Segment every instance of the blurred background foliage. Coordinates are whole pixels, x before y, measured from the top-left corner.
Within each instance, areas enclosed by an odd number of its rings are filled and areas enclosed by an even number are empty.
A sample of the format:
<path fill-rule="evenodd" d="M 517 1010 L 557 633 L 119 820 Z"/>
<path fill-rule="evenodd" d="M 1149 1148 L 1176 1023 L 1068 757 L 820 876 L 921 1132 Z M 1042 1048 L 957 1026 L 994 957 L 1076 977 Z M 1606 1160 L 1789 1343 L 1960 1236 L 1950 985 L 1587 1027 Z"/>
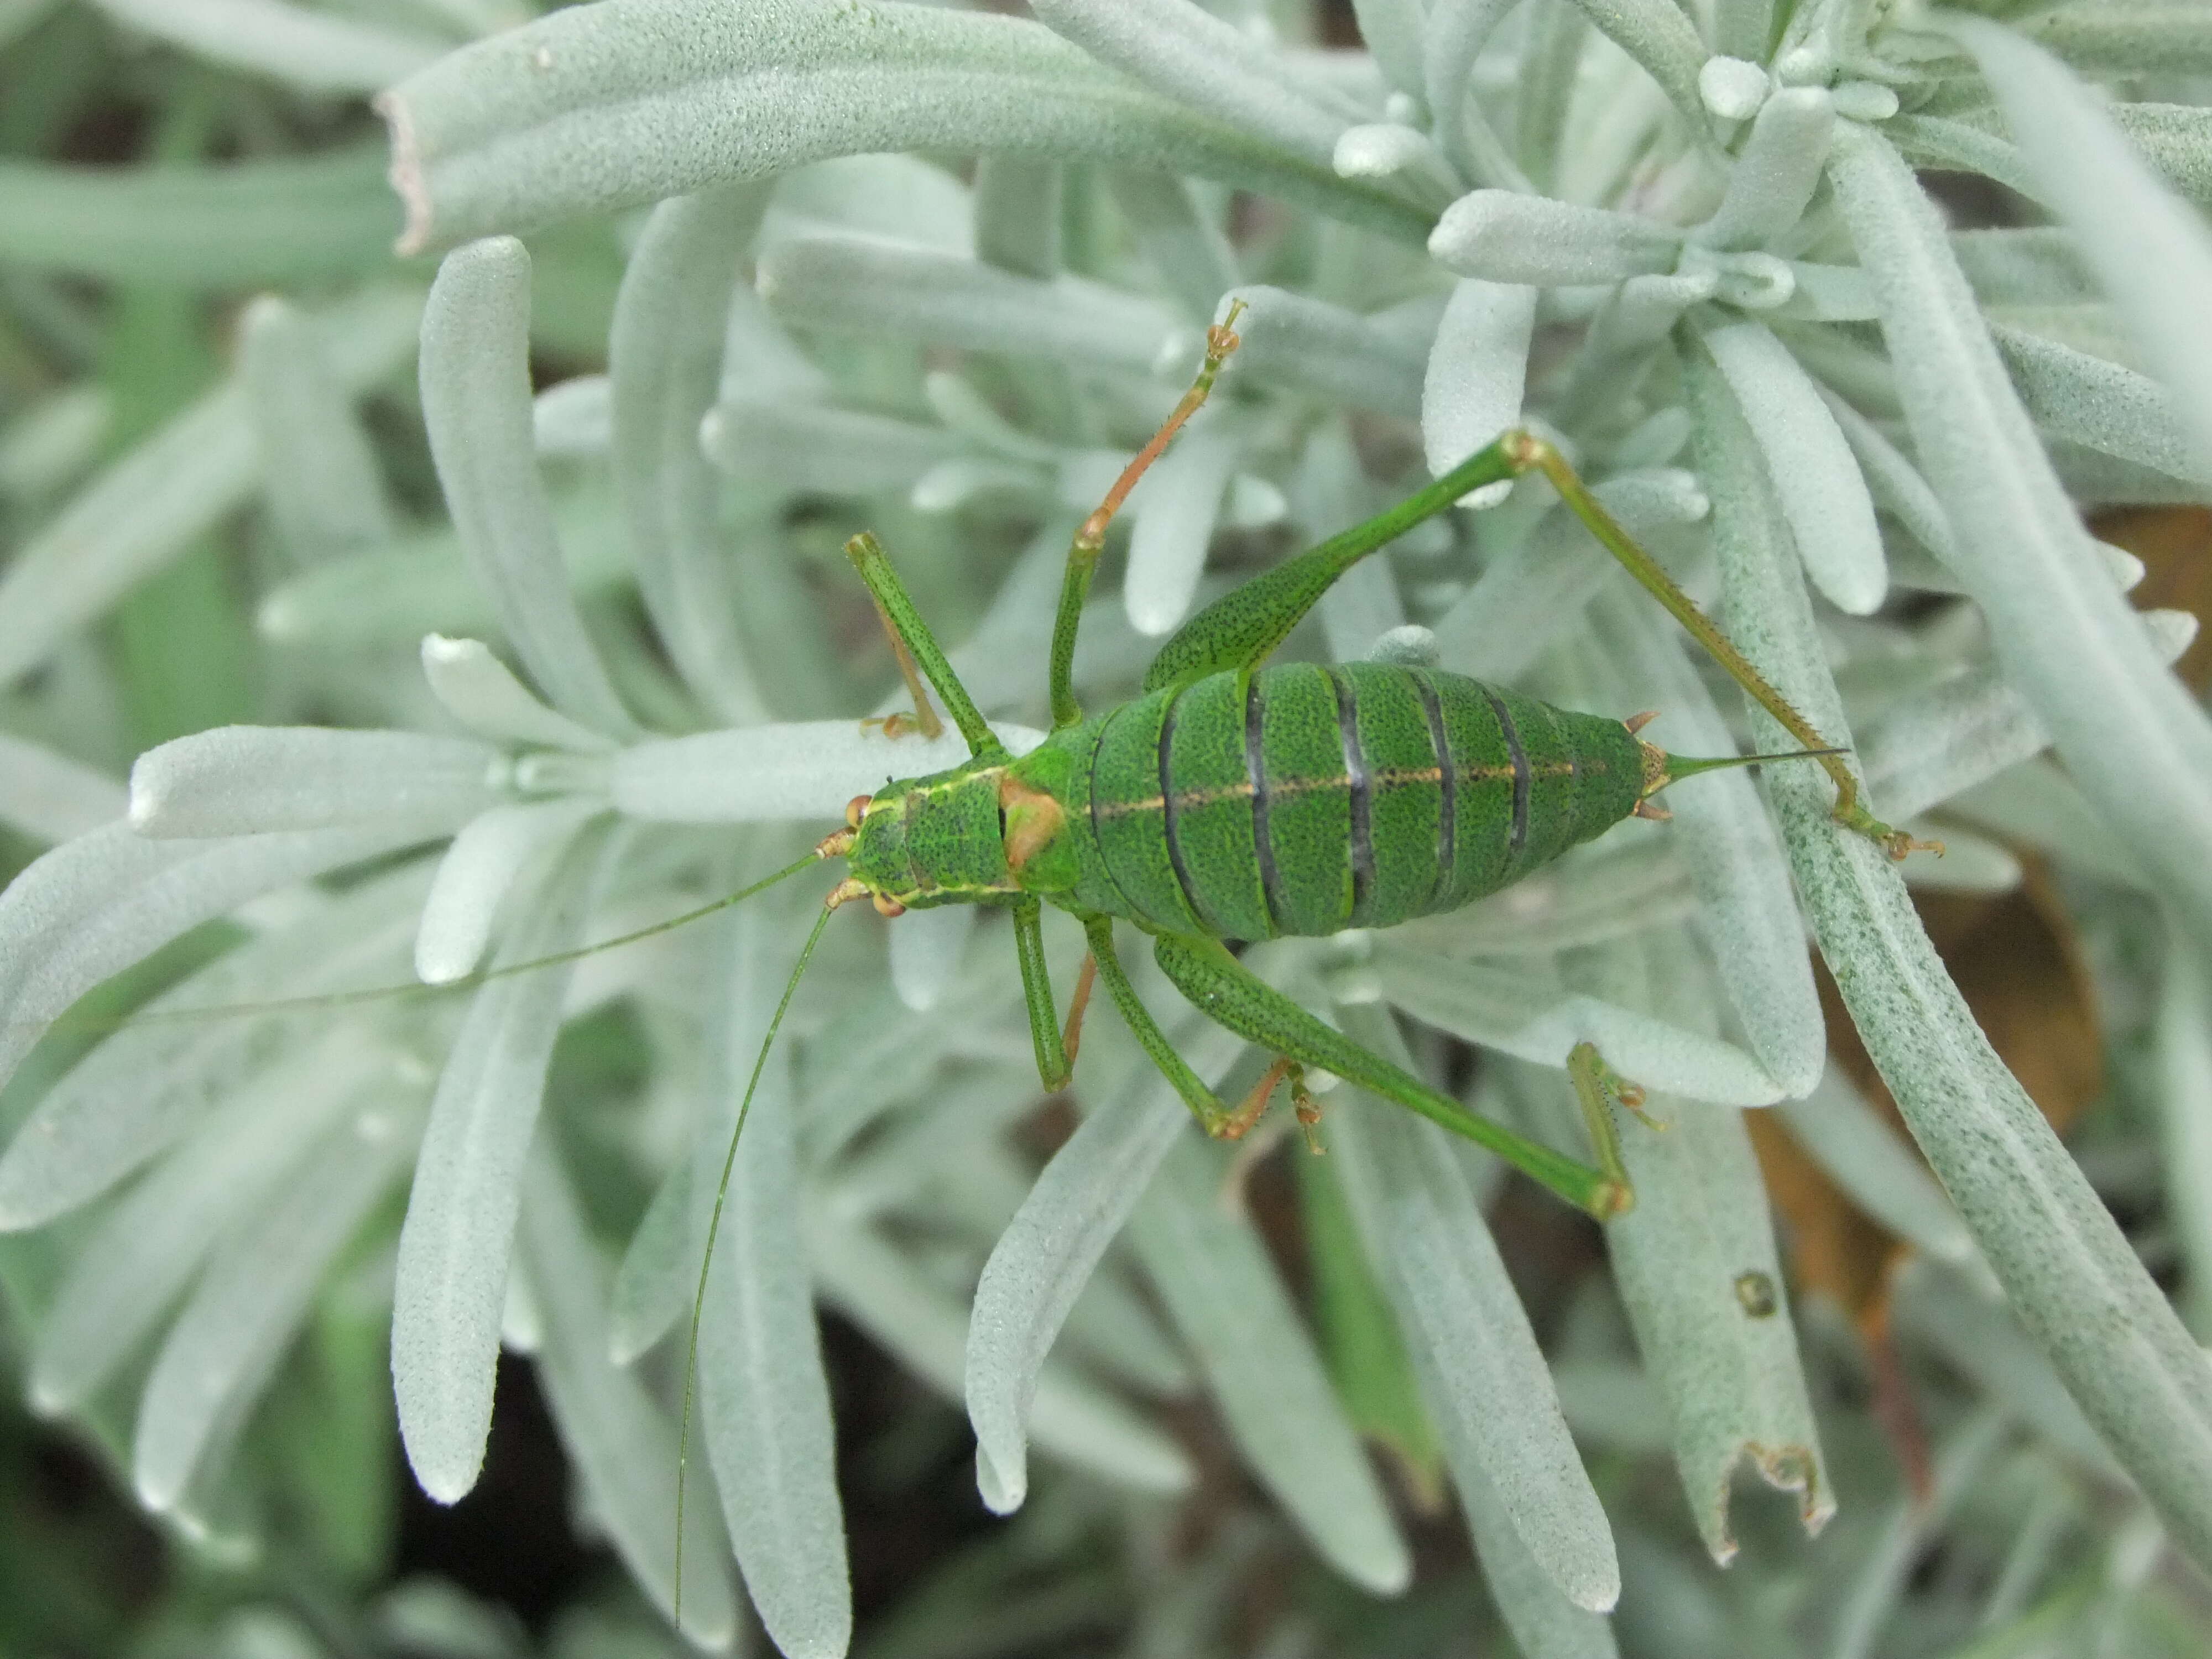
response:
<path fill-rule="evenodd" d="M 1787 1133 L 1753 1113 L 1839 1515 L 1817 1540 L 1803 1537 L 1787 1494 L 1740 1492 L 1734 1565 L 1708 1562 L 1669 1461 L 1668 1426 L 1650 1382 L 1620 1359 L 1621 1321 L 1593 1227 L 1509 1182 L 1493 1223 L 1618 1533 L 1626 1591 L 1615 1628 L 1631 1654 L 2199 1654 L 2212 1639 L 2212 1600 L 2115 1478 L 2109 1459 L 2021 1338 L 1850 1200 Z M 129 1370 L 82 1421 L 45 1425 L 0 1392 L 0 1655 L 585 1655 L 673 1650 L 597 1532 L 523 1362 L 506 1358 L 484 1482 L 451 1511 L 419 1495 L 398 1452 L 385 1353 L 389 1266 L 368 1249 L 342 1265 L 240 1443 L 244 1475 L 274 1519 L 252 1552 L 143 1519 L 128 1498 Z M 226 384 L 245 302 L 274 289 L 312 310 L 378 287 L 424 286 L 433 262 L 391 253 L 401 215 L 383 180 L 385 133 L 356 89 L 313 93 L 118 23 L 131 9 L 64 0 L 0 0 L 0 549 L 25 546 L 86 480 Z M 1139 1496 L 1052 1466 L 1012 1521 L 991 1521 L 975 1492 L 967 1419 L 832 1310 L 823 1318 L 859 1631 L 856 1650 L 876 1658 L 1060 1653 L 1403 1656 L 1507 1651 L 1418 1406 L 1370 1395 L 1351 1402 L 1387 1457 L 1416 1569 L 1407 1595 L 1370 1599 L 1323 1569 L 1258 1491 L 1206 1402 L 1186 1397 L 1162 1409 L 1200 1479 L 1180 1500 Z M 312 628 L 289 633 L 272 594 L 304 592 L 264 513 L 220 499 L 187 553 L 121 590 L 74 644 L 0 690 L 0 727 L 118 779 L 143 749 L 221 724 L 400 720 L 411 696 L 388 684 L 425 627 L 471 624 L 465 599 L 396 599 L 377 638 L 341 662 Z M 2163 1285 L 2179 1281 L 2146 1075 L 2155 1070 L 2154 1011 L 2124 997 L 2158 941 L 2146 904 L 2079 869 L 2033 856 L 2008 891 L 1919 894 L 1931 934 L 1997 1049 L 2078 1153 Z M 787 525 L 799 579 L 763 626 L 779 715 L 856 712 L 889 685 L 889 666 L 863 599 L 835 566 L 845 520 L 811 507 Z M 604 1237 L 627 1237 L 650 1191 L 610 1148 L 647 1104 L 650 1042 L 619 1005 L 572 1025 L 556 1053 L 549 1108 Z M 533 235 L 532 366 L 540 387 L 600 372 L 634 216 L 580 220 Z M 960 518 L 878 519 L 930 615 L 974 617 L 1028 534 L 984 503 Z M 426 564 L 450 556 L 404 337 L 363 374 L 359 410 L 388 489 Z M 2212 611 L 2212 528 L 2203 508 L 2172 505 L 2105 517 L 2099 532 L 2146 563 L 2138 605 Z M 1279 1153 L 1249 1170 L 1245 1198 L 1276 1262 L 1334 1348 L 1376 1339 L 1311 1271 L 1297 1170 Z M 15 1370 L 75 1239 L 68 1226 L 0 1238 L 0 1352 Z M 325 7 L 446 46 L 528 7 L 518 0 L 366 0 Z M 106 996 L 120 1010 L 227 943 L 219 924 L 175 945 Z M 2027 210 L 1999 186 L 1957 173 L 1936 182 L 1962 220 L 2010 223 Z M 12 1130 L 70 1054 L 58 1036 L 0 1095 L 0 1130 Z M 1350 5 L 1272 8 L 1286 33 L 1352 45 Z M 607 630 L 635 625 L 634 600 L 610 573 L 578 573 Z M 1841 1063 L 1880 1107 L 1887 1100 L 1832 995 L 1828 1026 Z M 1039 1161 L 1073 1126 L 1049 1109 L 1021 1131 Z M 0 829 L 0 877 L 29 863 L 40 843 Z M 1280 230 L 1266 203 L 1239 208 L 1254 245 Z M 2209 666 L 2202 637 L 2180 667 L 2199 693 Z M 1251 533 L 1229 556 L 1261 559 L 1273 544 Z"/>

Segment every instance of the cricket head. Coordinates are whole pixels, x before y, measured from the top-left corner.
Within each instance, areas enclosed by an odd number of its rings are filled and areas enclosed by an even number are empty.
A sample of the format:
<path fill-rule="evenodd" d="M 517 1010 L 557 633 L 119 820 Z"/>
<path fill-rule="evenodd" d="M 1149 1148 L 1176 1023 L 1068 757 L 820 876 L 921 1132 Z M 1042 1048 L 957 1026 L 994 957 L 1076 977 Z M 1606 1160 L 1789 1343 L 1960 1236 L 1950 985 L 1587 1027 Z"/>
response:
<path fill-rule="evenodd" d="M 885 916 L 896 916 L 907 909 L 974 902 L 1018 890 L 1007 865 L 999 798 L 1004 764 L 971 762 L 947 771 L 913 779 L 888 781 L 876 794 L 854 797 L 846 809 L 846 827 L 825 838 L 816 849 L 823 857 L 846 857 L 851 872 L 832 897 L 832 907 L 865 896 Z"/>

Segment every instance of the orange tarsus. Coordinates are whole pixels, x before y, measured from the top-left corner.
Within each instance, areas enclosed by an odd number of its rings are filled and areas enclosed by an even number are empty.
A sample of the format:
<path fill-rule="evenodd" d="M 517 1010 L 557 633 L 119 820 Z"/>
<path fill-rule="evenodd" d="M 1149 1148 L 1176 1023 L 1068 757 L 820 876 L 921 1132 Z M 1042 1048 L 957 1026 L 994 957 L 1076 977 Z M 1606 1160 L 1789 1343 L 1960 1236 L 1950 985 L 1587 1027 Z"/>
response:
<path fill-rule="evenodd" d="M 1097 509 L 1087 518 L 1076 539 L 1079 546 L 1095 553 L 1103 544 L 1106 528 L 1133 489 L 1181 428 L 1206 401 L 1220 366 L 1241 343 L 1233 327 L 1247 304 L 1242 300 L 1233 301 L 1223 323 L 1208 326 L 1205 368 L 1165 422 L 1124 470 Z"/>
<path fill-rule="evenodd" d="M 1290 1075 L 1294 1062 L 1279 1056 L 1237 1108 L 1215 1132 L 1218 1138 L 1233 1140 L 1241 1139 L 1264 1115 L 1277 1085 Z"/>

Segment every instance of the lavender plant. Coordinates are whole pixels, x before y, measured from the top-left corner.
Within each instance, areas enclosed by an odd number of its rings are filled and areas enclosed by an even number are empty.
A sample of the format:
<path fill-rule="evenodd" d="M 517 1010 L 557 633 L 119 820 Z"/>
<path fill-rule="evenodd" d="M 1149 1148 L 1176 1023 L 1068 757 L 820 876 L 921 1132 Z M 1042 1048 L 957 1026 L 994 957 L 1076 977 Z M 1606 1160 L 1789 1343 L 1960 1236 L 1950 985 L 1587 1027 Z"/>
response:
<path fill-rule="evenodd" d="M 977 1651 L 1060 1640 L 1108 1560 L 1140 1647 L 1295 1650 L 1365 1626 L 1380 1650 L 1425 1651 L 1417 1612 L 1334 1609 L 1322 1591 L 1232 1637 L 1227 1608 L 1259 1571 L 1306 1551 L 1377 1597 L 1415 1583 L 1407 1498 L 1447 1477 L 1504 1630 L 1529 1655 L 2192 1650 L 2212 1563 L 2212 726 L 2169 670 L 2195 620 L 2126 599 L 2141 567 L 2083 527 L 2081 510 L 2212 492 L 2212 11 L 2084 3 L 1972 12 L 1803 0 L 1354 0 L 1362 49 L 1294 3 L 1031 0 L 1030 13 L 848 0 L 100 0 L 98 10 L 316 108 L 379 88 L 398 210 L 341 137 L 302 155 L 91 177 L 55 164 L 0 167 L 0 259 L 15 332 L 64 366 L 74 278 L 209 292 L 272 287 L 240 312 L 228 376 L 99 462 L 118 415 L 112 376 L 12 377 L 0 465 L 13 553 L 0 574 L 0 823 L 48 849 L 0 892 L 1 1255 L 34 1405 L 79 1420 L 126 1467 L 139 1499 L 202 1549 L 250 1553 L 270 1524 L 260 1435 L 333 1321 L 388 1303 L 397 1423 L 412 1474 L 445 1504 L 483 1467 L 501 1349 L 534 1358 L 583 1506 L 651 1602 L 672 1617 L 676 1364 L 737 1103 L 795 950 L 800 902 L 778 890 L 621 951 L 483 978 L 705 907 L 799 852 L 884 776 L 949 765 L 957 745 L 860 717 L 900 707 L 834 550 L 877 530 L 977 700 L 1018 752 L 1045 722 L 1043 656 L 1069 532 L 1175 401 L 1208 325 L 1241 301 L 1243 342 L 1212 404 L 1131 501 L 1115 597 L 1093 601 L 1077 679 L 1110 701 L 1133 688 L 1148 642 L 1218 584 L 1367 515 L 1518 422 L 1534 422 L 1824 732 L 1851 745 L 1875 809 L 1949 845 L 1897 867 L 1830 823 L 1810 768 L 1685 789 L 1668 826 L 1636 823 L 1468 911 L 1378 933 L 1276 942 L 1246 960 L 1273 983 L 1485 1109 L 1570 1145 L 1569 1049 L 1584 1040 L 1648 1088 L 1664 1131 L 1631 1133 L 1638 1208 L 1607 1231 L 1610 1273 L 1530 1303 L 1487 1222 L 1500 1172 L 1427 1125 L 1340 1088 L 1299 1176 L 1309 1275 L 1247 1211 L 1250 1150 L 1212 1146 L 1110 1018 L 1081 1057 L 1078 1124 L 1041 1166 L 1020 1131 L 1038 1104 L 1012 952 L 971 909 L 833 926 L 763 1083 L 705 1286 L 683 1634 L 725 1647 L 754 1613 L 790 1655 L 837 1655 L 854 1639 L 819 1304 L 965 1407 L 982 1501 L 1014 1522 L 884 1631 L 884 1651 Z M 1693 753 L 1790 746 L 1764 714 L 1715 695 L 1668 623 L 1624 584 L 1540 480 L 1474 498 L 1339 584 L 1291 648 L 1509 678 L 1564 705 L 1664 711 L 1656 735 Z M 2053 861 L 2094 948 L 2116 1060 L 2092 1182 L 1978 1030 L 1915 915 L 1906 884 L 1998 891 Z M 1865 1357 L 1831 1310 L 1791 1305 L 1744 1110 L 1765 1107 L 1855 1200 L 1917 1248 L 1896 1317 L 1934 1437 L 1933 1492 L 1917 1501 L 1863 1403 Z M 259 690 L 114 777 L 118 675 L 96 633 L 247 513 Z M 1201 1479 L 1158 1402 L 1198 1395 L 1266 1503 L 1239 1492 L 1179 1555 L 1166 1517 Z M 544 302 L 589 286 L 589 262 L 550 228 L 597 216 L 623 250 L 605 371 L 541 381 L 587 332 Z M 1911 1128 L 1925 1167 L 1828 1060 L 1807 933 Z M 615 1034 L 640 1063 L 628 1094 L 574 1097 L 555 1060 L 562 1030 Z M 1996 183 L 2015 209 L 1993 228 L 1954 228 L 1916 169 Z M 1261 1058 L 1194 1014 L 1173 1029 L 1209 1082 L 1248 1081 Z M 1789 1492 L 1803 1543 L 1741 1498 L 1746 1471 Z M 1401 1605 L 1482 1630 L 1488 1618 L 1427 1580 Z M 53 25 L 0 5 L 0 50 L 26 52 Z M 391 395 L 419 340 L 420 441 Z M 136 1018 L 92 1042 L 134 969 Z"/>

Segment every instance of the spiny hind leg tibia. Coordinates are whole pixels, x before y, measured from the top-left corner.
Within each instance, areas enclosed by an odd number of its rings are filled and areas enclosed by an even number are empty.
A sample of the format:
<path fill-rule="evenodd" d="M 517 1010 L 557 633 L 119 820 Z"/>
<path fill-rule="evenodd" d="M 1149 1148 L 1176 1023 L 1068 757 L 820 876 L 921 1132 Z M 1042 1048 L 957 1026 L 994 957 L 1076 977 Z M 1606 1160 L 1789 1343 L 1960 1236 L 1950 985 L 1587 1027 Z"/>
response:
<path fill-rule="evenodd" d="M 1622 1212 L 1632 1205 L 1632 1194 L 1615 1158 L 1610 1167 L 1597 1170 L 1474 1112 L 1335 1030 L 1252 974 L 1216 939 L 1170 935 L 1157 939 L 1156 959 L 1181 992 L 1218 1024 L 1267 1050 L 1312 1069 L 1327 1071 L 1362 1090 L 1397 1103 L 1487 1149 L 1566 1200 L 1602 1220 Z"/>
<path fill-rule="evenodd" d="M 1833 750 L 1814 727 L 1767 680 L 1727 635 L 1698 608 L 1663 568 L 1615 521 L 1553 444 L 1533 433 L 1516 430 L 1506 433 L 1498 441 L 1516 473 L 1540 472 L 1591 533 L 1720 665 L 1731 678 L 1808 750 Z M 1858 800 L 1858 781 L 1837 751 L 1820 755 L 1819 762 L 1835 784 L 1838 794 L 1832 815 L 1838 823 L 1875 842 L 1896 860 L 1917 849 L 1941 851 L 1940 844 L 1918 841 L 1874 817 Z"/>

